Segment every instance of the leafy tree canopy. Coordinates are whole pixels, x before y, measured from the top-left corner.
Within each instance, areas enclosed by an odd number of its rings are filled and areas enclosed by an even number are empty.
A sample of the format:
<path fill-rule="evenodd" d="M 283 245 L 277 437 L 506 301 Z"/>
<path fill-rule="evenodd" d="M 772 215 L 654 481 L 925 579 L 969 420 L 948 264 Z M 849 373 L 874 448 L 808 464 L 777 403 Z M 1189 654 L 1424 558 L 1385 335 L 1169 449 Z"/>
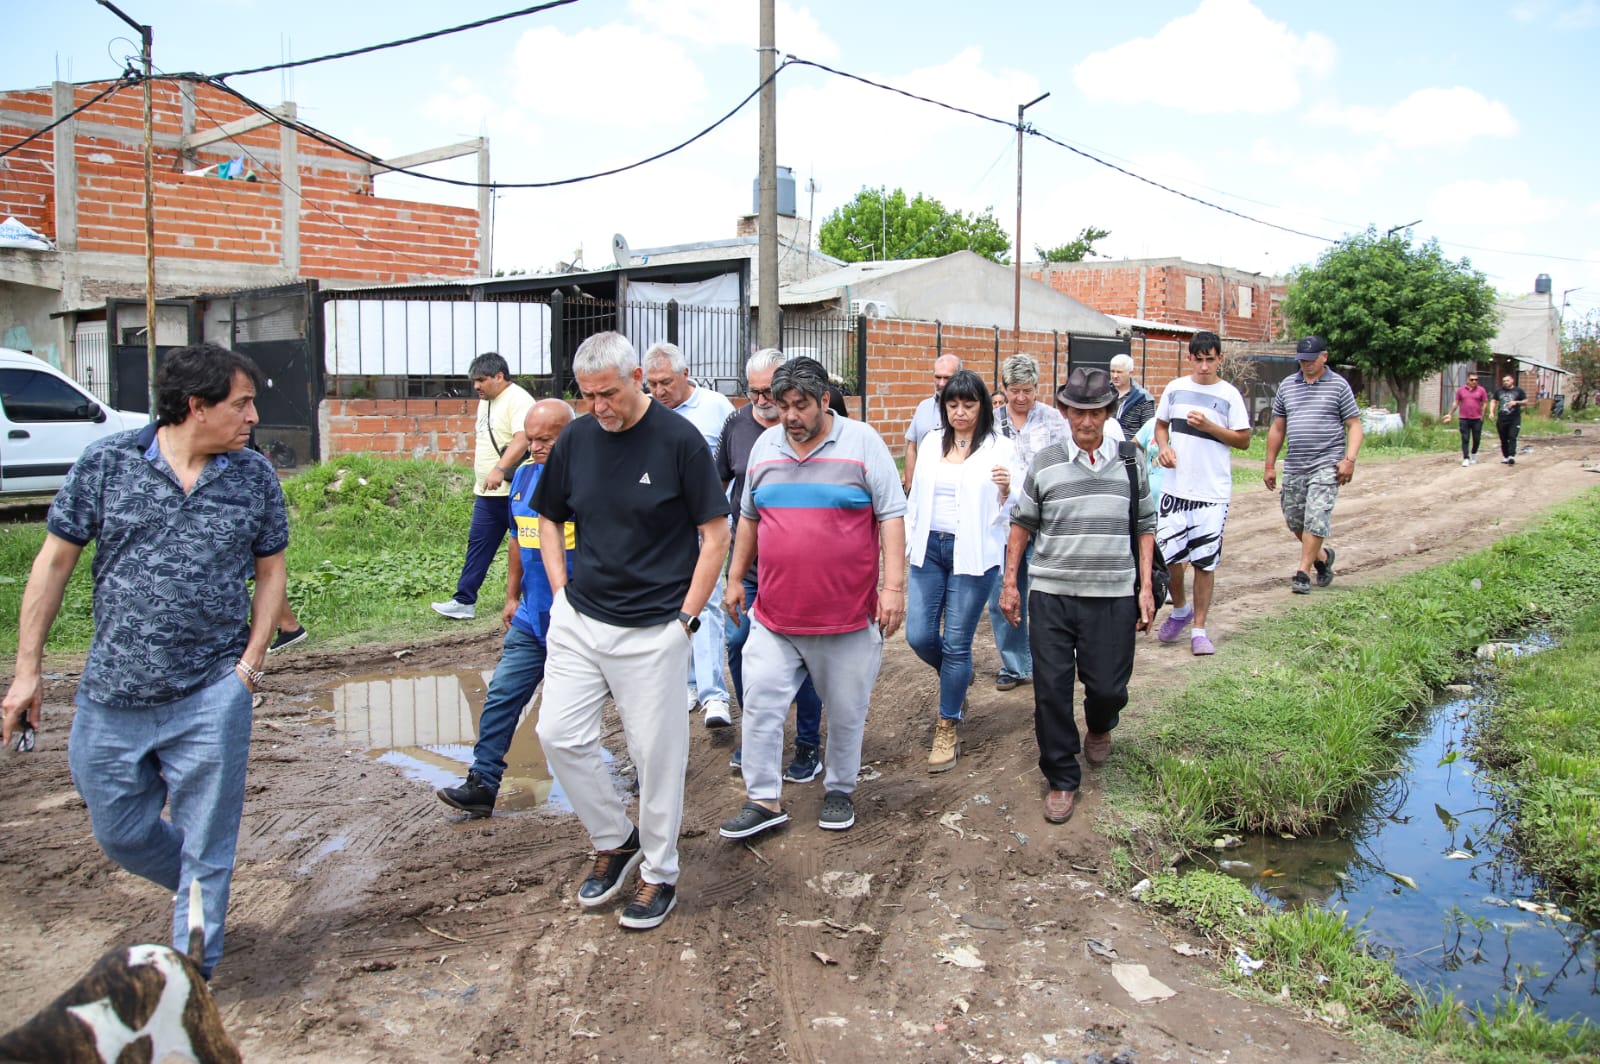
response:
<path fill-rule="evenodd" d="M 1097 228 L 1093 226 L 1085 226 L 1074 240 L 1049 249 L 1036 245 L 1035 252 L 1039 259 L 1046 262 L 1077 262 L 1082 261 L 1094 253 L 1093 246 L 1096 242 L 1110 236 L 1110 231 Z"/>
<path fill-rule="evenodd" d="M 1566 388 L 1573 410 L 1582 410 L 1596 392 L 1600 390 L 1600 310 L 1593 310 L 1582 317 L 1564 324 L 1562 365 L 1571 372 Z"/>
<path fill-rule="evenodd" d="M 1416 246 L 1407 234 L 1381 236 L 1371 226 L 1363 233 L 1351 235 L 1322 254 L 1315 265 L 1292 273 L 1283 311 L 1294 332 L 1324 336 L 1336 361 L 1346 361 L 1387 382 L 1398 397 L 1409 397 L 1420 378 L 1453 362 L 1487 360 L 1498 325 L 1494 292 L 1482 274 L 1472 269 L 1467 259 L 1456 262 L 1444 258 L 1435 239 Z"/>
<path fill-rule="evenodd" d="M 835 210 L 824 220 L 818 231 L 818 246 L 822 252 L 848 262 L 878 259 L 936 258 L 959 250 L 969 250 L 999 263 L 1009 263 L 1010 239 L 988 208 L 981 214 L 969 215 L 945 208 L 939 201 L 919 194 L 909 201 L 901 188 L 891 193 L 882 188 L 863 188 L 853 200 Z"/>

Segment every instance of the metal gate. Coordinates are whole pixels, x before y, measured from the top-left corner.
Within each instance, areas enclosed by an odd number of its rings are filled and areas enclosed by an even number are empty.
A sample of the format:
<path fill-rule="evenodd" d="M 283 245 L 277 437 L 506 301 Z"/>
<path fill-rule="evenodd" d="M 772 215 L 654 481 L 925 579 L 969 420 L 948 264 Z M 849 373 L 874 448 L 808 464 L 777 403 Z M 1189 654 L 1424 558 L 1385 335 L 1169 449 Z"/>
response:
<path fill-rule="evenodd" d="M 311 282 L 238 292 L 210 298 L 206 321 L 208 334 L 221 325 L 227 336 L 207 335 L 254 360 L 267 379 L 267 387 L 258 394 L 256 404 L 260 420 L 255 433 L 256 447 L 282 470 L 316 462 L 319 444 L 317 411 L 324 393 L 319 338 L 314 331 L 320 326 L 313 314 L 317 282 Z M 225 306 L 226 316 L 218 319 Z"/>

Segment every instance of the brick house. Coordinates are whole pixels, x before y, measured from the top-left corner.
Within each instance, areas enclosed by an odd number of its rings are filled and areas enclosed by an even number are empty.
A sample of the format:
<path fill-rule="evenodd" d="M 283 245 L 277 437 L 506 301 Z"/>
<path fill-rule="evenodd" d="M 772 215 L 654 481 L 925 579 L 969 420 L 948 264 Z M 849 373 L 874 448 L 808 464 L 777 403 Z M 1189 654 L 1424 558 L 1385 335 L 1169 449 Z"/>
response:
<path fill-rule="evenodd" d="M 1176 258 L 1023 264 L 1023 273 L 1105 314 L 1217 332 L 1222 338 L 1260 343 L 1282 340 L 1283 323 L 1282 304 L 1287 288 L 1284 279 L 1213 265 L 1196 263 Z"/>
<path fill-rule="evenodd" d="M 208 84 L 161 79 L 153 83 L 156 295 L 165 300 L 307 282 L 393 282 L 476 276 L 488 243 L 486 211 L 378 197 L 373 175 L 385 169 L 294 131 Z M 0 160 L 0 219 L 11 216 L 55 242 L 55 251 L 0 247 L 0 344 L 31 351 L 83 380 L 92 371 L 88 341 L 105 342 L 108 300 L 134 300 L 113 316 L 119 329 L 112 346 L 145 329 L 145 242 L 142 90 L 131 84 Z M 110 83 L 57 84 L 0 93 L 0 148 L 10 147 L 96 96 Z M 181 344 L 211 333 L 209 320 L 177 304 L 157 308 L 157 344 Z M 248 179 L 222 180 L 215 169 L 186 174 L 242 158 Z M 418 163 L 447 156 L 442 149 L 404 160 Z M 285 102 L 274 113 L 292 118 L 295 105 Z M 487 144 L 479 141 L 480 174 L 486 161 Z"/>

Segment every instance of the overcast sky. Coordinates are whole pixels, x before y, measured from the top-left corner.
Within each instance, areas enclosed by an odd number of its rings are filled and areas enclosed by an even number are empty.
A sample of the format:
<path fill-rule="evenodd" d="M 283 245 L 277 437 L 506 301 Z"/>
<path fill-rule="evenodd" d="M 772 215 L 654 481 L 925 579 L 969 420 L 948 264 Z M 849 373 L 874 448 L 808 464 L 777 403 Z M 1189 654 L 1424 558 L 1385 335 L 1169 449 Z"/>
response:
<path fill-rule="evenodd" d="M 1414 221 L 1417 238 L 1437 237 L 1451 258 L 1468 258 L 1505 294 L 1528 293 L 1543 272 L 1578 314 L 1600 307 L 1600 195 L 1591 115 L 1600 93 L 1600 2 L 1571 0 L 1311 4 L 1239 0 L 1094 4 L 1039 0 L 981 6 L 941 0 L 777 0 L 778 50 L 1012 123 L 1018 105 L 1048 92 L 1026 117 L 1041 132 L 1191 197 L 1308 235 L 1288 233 L 1194 202 L 1031 136 L 1026 146 L 1023 247 L 1063 243 L 1088 224 L 1112 231 L 1097 249 L 1112 258 L 1175 256 L 1275 275 L 1312 261 L 1330 240 L 1374 224 L 1381 230 Z M 755 0 L 581 0 L 558 9 L 378 54 L 230 81 L 265 104 L 293 97 L 305 121 L 385 157 L 487 134 L 497 181 L 548 181 L 592 173 L 649 156 L 712 124 L 758 84 L 758 7 Z M 798 65 L 779 74 L 778 160 L 797 174 L 799 213 L 821 219 L 865 186 L 905 187 L 970 212 L 991 208 L 1009 233 L 1016 223 L 1015 131 Z M 755 103 L 690 148 L 628 174 L 553 189 L 500 191 L 496 199 L 495 267 L 543 270 L 579 255 L 592 268 L 610 265 L 613 232 L 640 248 L 732 237 L 736 217 L 753 211 L 758 109 Z M 524 0 L 365 3 L 294 0 L 118 0 L 123 11 L 153 25 L 157 68 L 217 73 L 379 43 L 527 6 Z M 8 3 L 7 86 L 113 77 L 136 48 L 120 20 L 90 0 Z M 380 194 L 471 205 L 473 193 L 398 175 L 379 179 Z M 439 175 L 473 179 L 471 159 L 431 167 Z"/>

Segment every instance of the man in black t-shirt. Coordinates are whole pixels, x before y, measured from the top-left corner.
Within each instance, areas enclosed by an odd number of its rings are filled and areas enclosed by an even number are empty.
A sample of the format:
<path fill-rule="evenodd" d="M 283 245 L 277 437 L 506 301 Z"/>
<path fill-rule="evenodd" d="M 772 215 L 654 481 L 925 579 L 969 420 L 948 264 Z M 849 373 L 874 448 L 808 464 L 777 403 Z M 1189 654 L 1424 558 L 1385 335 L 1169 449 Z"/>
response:
<path fill-rule="evenodd" d="M 540 552 L 553 591 L 544 692 L 537 732 L 550 766 L 597 849 L 593 870 L 577 892 L 580 908 L 593 909 L 618 897 L 628 873 L 642 862 L 637 893 L 619 917 L 625 929 L 658 927 L 674 907 L 689 732 L 681 695 L 687 684 L 690 640 L 722 568 L 730 539 L 728 509 L 706 441 L 692 423 L 655 402 L 642 389 L 643 370 L 629 341 L 610 331 L 586 339 L 573 356 L 573 375 L 593 414 L 568 426 L 553 448 L 532 500 L 540 519 Z M 615 701 L 639 782 L 639 824 L 632 825 L 603 762 L 599 739 L 602 708 L 608 696 Z M 573 520 L 577 528 L 570 581 L 567 572 L 563 524 Z"/>
<path fill-rule="evenodd" d="M 1491 415 L 1495 417 L 1502 455 L 1502 464 L 1515 465 L 1522 415 L 1522 409 L 1529 401 L 1524 390 L 1517 386 L 1515 374 L 1507 373 L 1502 378 L 1500 387 L 1495 391 L 1490 403 Z"/>

